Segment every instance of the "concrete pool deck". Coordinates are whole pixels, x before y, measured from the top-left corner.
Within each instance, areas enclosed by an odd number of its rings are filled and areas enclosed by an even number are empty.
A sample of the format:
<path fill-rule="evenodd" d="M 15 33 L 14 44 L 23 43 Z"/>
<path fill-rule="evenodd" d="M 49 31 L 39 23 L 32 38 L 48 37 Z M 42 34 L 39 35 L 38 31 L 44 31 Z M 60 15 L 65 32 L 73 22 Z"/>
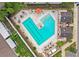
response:
<path fill-rule="evenodd" d="M 40 21 L 39 20 L 40 19 L 46 15 L 49 14 L 53 16 L 51 17 L 54 17 L 56 24 L 57 25 L 58 15 L 58 12 L 57 11 L 53 12 L 52 11 L 54 10 L 44 10 L 42 14 L 41 12 L 41 15 L 39 15 L 35 13 L 30 13 L 30 10 L 26 10 L 27 15 L 24 16 L 24 18 L 20 18 L 20 24 L 21 28 L 25 35 L 29 37 L 29 40 L 35 45 L 33 46 L 37 46 L 36 47 L 39 52 L 42 52 L 43 51 L 45 46 L 46 46 L 51 42 L 55 43 L 57 40 L 57 26 L 56 27 L 55 31 L 56 31 L 54 36 L 53 36 L 43 43 L 42 45 L 38 46 L 38 45 L 35 41 L 35 39 L 34 41 L 32 37 L 27 30 L 25 28 L 22 23 L 23 22 L 29 17 L 33 18 L 34 20 L 35 18 L 34 22 L 35 21 L 37 25 Z M 18 15 L 15 16 L 18 17 L 20 12 L 19 12 Z M 37 19 L 38 17 L 38 20 L 36 20 Z M 17 22 L 17 21 L 16 20 L 16 22 Z M 19 24 L 19 23 L 18 22 L 18 24 Z M 52 39 L 53 39 L 53 40 L 52 41 Z"/>

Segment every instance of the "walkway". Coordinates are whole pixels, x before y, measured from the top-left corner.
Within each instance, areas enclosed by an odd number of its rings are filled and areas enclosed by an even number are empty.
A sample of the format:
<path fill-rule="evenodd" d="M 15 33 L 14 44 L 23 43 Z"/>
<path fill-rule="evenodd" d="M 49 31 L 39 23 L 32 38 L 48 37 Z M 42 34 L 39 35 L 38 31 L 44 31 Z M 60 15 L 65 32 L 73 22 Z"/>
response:
<path fill-rule="evenodd" d="M 77 55 L 78 58 L 79 56 L 79 16 L 78 18 L 79 14 L 79 6 L 76 6 L 76 4 L 74 4 L 74 15 L 75 19 L 74 17 L 75 21 L 75 25 L 76 29 L 75 32 L 76 30 L 76 34 L 75 38 L 76 36 L 76 42 L 77 52 L 76 56 Z"/>

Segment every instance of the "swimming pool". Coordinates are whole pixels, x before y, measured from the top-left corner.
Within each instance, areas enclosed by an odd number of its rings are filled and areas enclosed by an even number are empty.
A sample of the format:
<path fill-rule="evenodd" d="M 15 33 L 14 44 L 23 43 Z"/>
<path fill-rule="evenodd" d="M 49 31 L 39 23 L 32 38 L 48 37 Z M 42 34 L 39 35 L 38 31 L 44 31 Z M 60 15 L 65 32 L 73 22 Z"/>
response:
<path fill-rule="evenodd" d="M 33 21 L 32 18 L 28 17 L 30 18 L 27 19 L 22 23 L 24 26 L 28 31 L 31 35 L 38 45 L 40 45 L 50 38 L 51 36 L 55 34 L 55 21 L 51 15 L 48 15 L 44 17 L 40 20 L 44 25 L 41 29 L 38 28 Z"/>

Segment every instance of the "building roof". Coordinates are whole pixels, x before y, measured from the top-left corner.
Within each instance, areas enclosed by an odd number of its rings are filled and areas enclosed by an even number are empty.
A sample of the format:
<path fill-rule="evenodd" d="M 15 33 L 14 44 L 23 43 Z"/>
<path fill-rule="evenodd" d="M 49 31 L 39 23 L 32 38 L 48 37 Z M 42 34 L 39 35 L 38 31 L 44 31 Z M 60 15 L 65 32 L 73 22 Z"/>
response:
<path fill-rule="evenodd" d="M 15 43 L 10 39 L 12 38 L 8 38 L 6 41 L 11 48 L 15 48 L 16 47 Z"/>
<path fill-rule="evenodd" d="M 9 46 L 0 33 L 0 57 L 16 57 L 15 53 L 13 51 Z"/>
<path fill-rule="evenodd" d="M 5 39 L 10 35 L 7 30 L 7 28 L 5 28 L 3 24 L 0 22 L 0 32 L 4 39 Z"/>

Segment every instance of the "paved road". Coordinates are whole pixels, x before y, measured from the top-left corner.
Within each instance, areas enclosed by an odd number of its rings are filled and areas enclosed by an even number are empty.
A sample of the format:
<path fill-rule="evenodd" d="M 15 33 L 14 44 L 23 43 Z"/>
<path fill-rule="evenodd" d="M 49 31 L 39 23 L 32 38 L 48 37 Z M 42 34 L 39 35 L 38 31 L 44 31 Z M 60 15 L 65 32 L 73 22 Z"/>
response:
<path fill-rule="evenodd" d="M 13 50 L 11 49 L 5 40 L 0 33 L 0 57 L 17 57 Z"/>

